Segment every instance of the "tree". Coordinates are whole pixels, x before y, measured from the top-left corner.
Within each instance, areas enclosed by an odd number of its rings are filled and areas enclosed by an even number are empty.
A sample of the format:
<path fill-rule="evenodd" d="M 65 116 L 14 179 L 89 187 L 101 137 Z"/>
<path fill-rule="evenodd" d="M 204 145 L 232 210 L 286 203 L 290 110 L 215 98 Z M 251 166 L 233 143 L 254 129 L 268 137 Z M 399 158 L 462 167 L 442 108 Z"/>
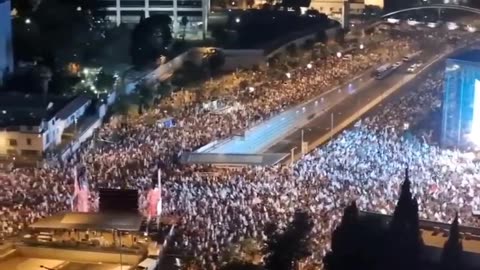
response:
<path fill-rule="evenodd" d="M 261 266 L 255 265 L 251 263 L 235 261 L 227 264 L 220 268 L 220 270 L 261 270 L 262 268 Z"/>
<path fill-rule="evenodd" d="M 132 60 L 132 64 L 137 68 L 143 68 L 150 65 L 153 65 L 160 56 L 167 54 L 168 50 L 167 49 L 172 40 L 172 35 L 170 25 L 172 22 L 168 15 L 153 15 L 137 24 L 132 33 L 131 39 L 130 54 Z"/>
<path fill-rule="evenodd" d="M 130 104 L 126 95 L 119 95 L 117 98 L 116 102 L 114 103 L 113 110 L 114 113 L 117 113 L 121 115 L 122 123 L 122 125 L 127 123 L 128 119 L 129 112 L 130 108 Z"/>
<path fill-rule="evenodd" d="M 288 55 L 293 57 L 297 56 L 297 47 L 295 43 L 292 43 L 287 46 L 286 50 L 288 54 Z"/>
<path fill-rule="evenodd" d="M 229 39 L 229 37 L 227 31 L 222 27 L 216 27 L 212 29 L 212 36 L 215 40 L 217 45 L 220 47 L 225 47 L 227 43 L 228 45 Z"/>
<path fill-rule="evenodd" d="M 301 211 L 296 211 L 294 215 L 293 220 L 284 231 L 279 231 L 276 225 L 272 224 L 265 230 L 268 237 L 266 243 L 265 269 L 270 270 L 294 270 L 299 261 L 311 255 L 310 233 L 313 227 L 313 222 L 308 213 Z"/>
<path fill-rule="evenodd" d="M 95 9 L 95 3 L 88 1 L 89 6 L 83 4 L 87 1 L 73 0 L 49 0 L 47 1 L 40 1 L 37 7 L 32 9 L 30 20 L 30 25 L 35 24 L 38 28 L 40 32 L 40 38 L 31 41 L 42 50 L 40 57 L 55 59 L 57 62 L 48 63 L 49 67 L 56 69 L 53 65 L 62 65 L 69 62 L 73 62 L 78 60 L 85 61 L 85 52 L 95 46 L 102 39 L 104 32 L 103 27 L 96 27 L 95 20 L 90 9 Z"/>
<path fill-rule="evenodd" d="M 220 68 L 224 65 L 225 61 L 225 55 L 222 50 L 216 49 L 215 50 L 207 55 L 203 58 L 203 62 L 202 64 L 204 68 L 206 68 L 210 76 L 220 70 Z"/>
<path fill-rule="evenodd" d="M 153 94 L 153 89 L 145 82 L 140 82 L 137 86 L 135 92 L 138 93 L 138 98 L 139 114 L 142 114 L 144 110 L 145 109 L 149 107 L 153 99 L 154 93 Z"/>
<path fill-rule="evenodd" d="M 96 88 L 102 91 L 107 90 L 111 90 L 114 84 L 116 79 L 115 78 L 113 75 L 105 73 L 106 72 L 102 71 L 100 72 L 99 72 L 96 78 L 96 83 L 95 81 Z"/>
<path fill-rule="evenodd" d="M 156 91 L 156 95 L 158 95 L 162 98 L 167 96 L 171 93 L 172 89 L 172 86 L 168 83 L 164 82 L 160 82 L 157 86 Z"/>
<path fill-rule="evenodd" d="M 272 5 L 267 2 L 263 4 L 262 4 L 260 9 L 263 10 L 270 10 L 272 9 Z M 273 4 L 273 1 L 272 2 Z"/>
<path fill-rule="evenodd" d="M 449 237 L 443 248 L 441 259 L 441 265 L 440 269 L 445 270 L 459 270 L 463 269 L 462 266 L 462 261 L 463 247 L 459 232 L 458 215 L 457 213 L 451 225 L 450 230 Z"/>
<path fill-rule="evenodd" d="M 182 30 L 183 34 L 182 32 L 182 40 L 185 40 L 186 34 L 186 29 L 187 25 L 189 22 L 188 18 L 187 16 L 183 16 L 180 23 L 183 29 Z"/>

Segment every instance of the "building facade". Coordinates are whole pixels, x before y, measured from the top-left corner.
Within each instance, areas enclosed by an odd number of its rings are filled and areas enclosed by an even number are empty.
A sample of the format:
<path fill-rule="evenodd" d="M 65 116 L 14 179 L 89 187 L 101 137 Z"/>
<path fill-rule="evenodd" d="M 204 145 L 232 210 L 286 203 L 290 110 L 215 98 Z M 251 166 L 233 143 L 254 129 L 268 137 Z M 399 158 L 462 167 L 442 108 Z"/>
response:
<path fill-rule="evenodd" d="M 80 96 L 73 98 L 57 98 L 49 99 L 44 103 L 42 97 L 38 96 L 14 94 L 4 94 L 0 96 L 0 157 L 14 158 L 18 157 L 23 158 L 41 158 L 45 151 L 63 143 L 63 136 L 67 133 L 74 133 L 77 129 L 76 125 L 81 120 L 92 101 L 88 97 Z"/>
<path fill-rule="evenodd" d="M 172 19 L 172 28 L 174 34 L 177 35 L 182 29 L 184 27 L 181 23 L 183 17 L 186 17 L 188 22 L 185 27 L 191 32 L 201 32 L 206 33 L 207 27 L 208 14 L 210 9 L 210 0 L 102 0 L 103 4 L 102 5 L 105 10 L 108 19 L 118 25 L 122 23 L 131 24 L 136 24 L 143 18 L 147 18 L 151 16 L 160 14 L 170 16 Z"/>
<path fill-rule="evenodd" d="M 339 21 L 343 26 L 348 26 L 349 18 L 350 14 L 355 15 L 359 15 L 363 14 L 365 8 L 365 4 L 364 0 L 312 0 L 310 6 L 312 8 L 317 10 L 321 13 L 325 14 L 332 19 Z"/>
<path fill-rule="evenodd" d="M 7 74 L 13 71 L 13 57 L 12 36 L 11 9 L 10 0 L 0 0 L 0 85 Z"/>

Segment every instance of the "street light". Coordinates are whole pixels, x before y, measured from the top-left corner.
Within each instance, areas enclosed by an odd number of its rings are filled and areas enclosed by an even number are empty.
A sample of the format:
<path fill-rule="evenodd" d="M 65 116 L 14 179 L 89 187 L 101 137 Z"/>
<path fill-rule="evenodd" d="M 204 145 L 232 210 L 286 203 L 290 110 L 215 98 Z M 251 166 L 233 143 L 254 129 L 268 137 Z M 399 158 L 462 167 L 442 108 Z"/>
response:
<path fill-rule="evenodd" d="M 308 69 L 311 69 L 312 68 L 312 64 L 310 63 L 308 63 L 307 66 Z"/>
<path fill-rule="evenodd" d="M 241 21 L 239 17 L 238 16 L 235 20 L 236 23 L 240 23 L 240 21 Z"/>
<path fill-rule="evenodd" d="M 363 50 L 364 48 L 364 44 L 360 44 L 359 48 L 361 49 L 359 50 Z"/>
<path fill-rule="evenodd" d="M 342 53 L 341 52 L 337 52 L 336 56 L 339 58 L 341 58 L 342 57 Z"/>
<path fill-rule="evenodd" d="M 286 75 L 289 80 L 291 78 L 291 74 L 288 72 L 287 71 Z"/>
<path fill-rule="evenodd" d="M 26 18 L 25 21 L 26 24 L 30 24 L 31 23 L 31 19 L 30 18 Z"/>

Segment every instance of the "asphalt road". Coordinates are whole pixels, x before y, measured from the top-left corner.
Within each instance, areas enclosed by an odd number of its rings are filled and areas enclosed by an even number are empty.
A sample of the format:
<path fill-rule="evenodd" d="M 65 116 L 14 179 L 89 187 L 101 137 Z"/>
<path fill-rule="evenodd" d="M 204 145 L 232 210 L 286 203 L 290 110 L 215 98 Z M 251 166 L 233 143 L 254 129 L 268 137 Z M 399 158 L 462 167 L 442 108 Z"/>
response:
<path fill-rule="evenodd" d="M 407 73 L 408 64 L 404 64 L 390 76 L 382 80 L 371 80 L 356 91 L 356 93 L 347 97 L 341 102 L 324 113 L 320 115 L 298 129 L 267 149 L 264 153 L 290 153 L 292 148 L 295 148 L 295 154 L 298 154 L 301 148 L 302 132 L 303 131 L 303 141 L 310 143 L 329 133 L 331 126 L 335 127 L 337 123 L 342 122 L 353 115 L 371 101 L 379 96 L 386 90 L 390 88 L 404 78 Z M 424 80 L 426 75 L 436 69 L 440 69 L 444 68 L 444 61 L 442 59 L 425 70 L 410 82 L 403 86 L 392 95 L 387 98 L 380 104 L 375 107 L 377 108 L 393 98 L 398 97 L 401 93 L 418 85 Z M 430 57 L 425 55 L 421 60 L 425 63 Z"/>

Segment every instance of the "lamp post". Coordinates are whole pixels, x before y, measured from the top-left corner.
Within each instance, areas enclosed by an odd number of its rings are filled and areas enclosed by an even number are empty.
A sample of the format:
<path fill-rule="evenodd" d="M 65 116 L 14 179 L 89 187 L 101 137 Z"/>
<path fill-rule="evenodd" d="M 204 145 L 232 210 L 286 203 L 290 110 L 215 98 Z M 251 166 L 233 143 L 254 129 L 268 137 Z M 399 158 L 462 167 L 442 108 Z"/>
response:
<path fill-rule="evenodd" d="M 295 147 L 291 148 L 291 165 L 293 165 L 294 161 L 294 159 L 295 149 L 298 147 Z"/>
<path fill-rule="evenodd" d="M 334 119 L 334 114 L 332 111 L 331 115 L 330 124 L 330 140 L 332 139 L 333 135 Z"/>

